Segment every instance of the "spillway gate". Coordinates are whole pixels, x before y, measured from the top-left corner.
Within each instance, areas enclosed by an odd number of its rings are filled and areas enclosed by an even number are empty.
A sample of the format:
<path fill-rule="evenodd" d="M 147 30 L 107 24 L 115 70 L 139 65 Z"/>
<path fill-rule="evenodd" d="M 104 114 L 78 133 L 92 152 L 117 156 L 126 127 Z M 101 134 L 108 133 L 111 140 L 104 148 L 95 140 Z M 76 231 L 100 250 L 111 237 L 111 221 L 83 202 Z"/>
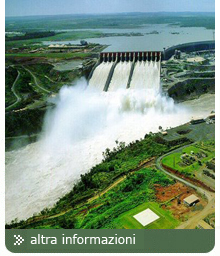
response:
<path fill-rule="evenodd" d="M 157 81 L 160 77 L 160 66 L 162 56 L 162 52 L 158 51 L 144 51 L 142 52 L 104 52 L 100 53 L 100 56 L 98 61 L 91 72 L 89 78 L 89 85 L 95 87 L 104 91 L 109 91 L 116 90 L 120 88 L 131 88 L 136 89 L 139 87 L 145 88 L 149 88 L 153 82 L 151 77 L 155 77 Z"/>
<path fill-rule="evenodd" d="M 109 62 L 114 61 L 112 62 L 119 61 L 117 62 L 122 61 L 161 61 L 162 52 L 156 51 L 158 52 L 147 51 L 143 51 L 145 52 L 104 52 L 100 53 L 100 62 Z"/>

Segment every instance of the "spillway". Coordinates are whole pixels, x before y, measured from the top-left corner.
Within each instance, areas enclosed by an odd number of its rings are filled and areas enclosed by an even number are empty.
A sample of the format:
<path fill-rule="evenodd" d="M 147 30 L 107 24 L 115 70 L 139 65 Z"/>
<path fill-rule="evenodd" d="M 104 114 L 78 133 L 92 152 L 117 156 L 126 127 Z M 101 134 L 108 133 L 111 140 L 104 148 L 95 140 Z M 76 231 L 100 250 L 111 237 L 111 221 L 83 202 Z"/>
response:
<path fill-rule="evenodd" d="M 116 91 L 119 89 L 125 89 L 127 88 L 140 90 L 141 89 L 153 89 L 155 93 L 160 91 L 160 72 L 161 52 L 119 52 L 117 53 L 101 53 L 99 61 L 90 75 L 89 86 L 96 88 L 103 91 Z"/>
<path fill-rule="evenodd" d="M 119 89 L 126 89 L 128 82 L 129 77 L 132 64 L 132 62 L 128 61 L 130 62 L 119 62 L 116 66 L 109 86 L 108 91 L 115 91 Z"/>
<path fill-rule="evenodd" d="M 154 89 L 158 92 L 159 92 L 161 87 L 160 82 L 160 77 L 161 63 L 159 62 L 152 62 L 151 64 L 151 62 L 149 63 L 153 66 L 151 66 L 151 75 L 148 79 L 148 88 L 152 88 L 152 85 Z"/>
<path fill-rule="evenodd" d="M 101 62 L 94 71 L 92 76 L 89 82 L 89 86 L 93 87 L 99 90 L 104 90 L 104 87 L 107 80 L 108 76 L 113 64 L 113 62 Z"/>
<path fill-rule="evenodd" d="M 153 89 L 158 91 L 160 88 L 160 63 L 155 61 L 137 61 L 135 65 L 133 74 L 132 79 L 130 84 L 130 88 L 133 89 Z"/>

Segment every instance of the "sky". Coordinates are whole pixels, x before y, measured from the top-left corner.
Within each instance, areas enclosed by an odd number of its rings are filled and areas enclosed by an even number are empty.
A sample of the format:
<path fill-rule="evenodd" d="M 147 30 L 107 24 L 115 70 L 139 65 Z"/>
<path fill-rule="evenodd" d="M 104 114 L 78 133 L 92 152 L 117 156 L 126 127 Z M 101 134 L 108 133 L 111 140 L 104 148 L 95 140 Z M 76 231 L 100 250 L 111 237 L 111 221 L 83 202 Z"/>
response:
<path fill-rule="evenodd" d="M 5 0 L 5 9 L 6 16 L 19 16 L 42 15 L 72 14 L 87 14 L 91 13 L 95 14 L 99 13 L 110 13 L 133 12 L 181 12 L 185 11 L 198 12 L 215 12 L 215 0 Z"/>

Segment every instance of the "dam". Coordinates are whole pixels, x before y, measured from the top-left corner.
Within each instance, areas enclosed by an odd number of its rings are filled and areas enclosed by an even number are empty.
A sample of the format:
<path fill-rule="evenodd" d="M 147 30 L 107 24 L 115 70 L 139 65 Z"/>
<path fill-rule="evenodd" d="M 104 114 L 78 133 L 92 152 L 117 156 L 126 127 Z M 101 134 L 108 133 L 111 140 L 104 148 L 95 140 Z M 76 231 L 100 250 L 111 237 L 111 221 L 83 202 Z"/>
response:
<path fill-rule="evenodd" d="M 89 86 L 93 87 L 99 90 L 107 92 L 115 91 L 121 89 L 155 89 L 159 90 L 160 86 L 160 80 L 161 60 L 162 52 L 148 52 L 106 52 L 100 53 L 99 60 L 91 72 L 89 79 Z"/>

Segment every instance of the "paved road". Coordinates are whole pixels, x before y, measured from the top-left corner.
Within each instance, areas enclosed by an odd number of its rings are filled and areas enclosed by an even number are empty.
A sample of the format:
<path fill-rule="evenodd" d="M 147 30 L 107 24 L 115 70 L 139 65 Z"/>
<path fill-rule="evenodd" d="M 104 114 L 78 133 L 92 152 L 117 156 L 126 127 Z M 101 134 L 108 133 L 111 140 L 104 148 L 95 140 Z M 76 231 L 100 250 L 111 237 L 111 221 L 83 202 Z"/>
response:
<path fill-rule="evenodd" d="M 17 103 L 21 101 L 21 97 L 19 95 L 16 91 L 15 87 L 20 77 L 20 73 L 17 69 L 18 74 L 12 86 L 11 90 L 15 96 L 16 97 L 16 101 L 5 109 L 6 111 L 12 109 Z"/>
<path fill-rule="evenodd" d="M 192 73 L 187 71 L 187 70 L 182 71 L 184 72 L 179 72 L 178 74 L 174 73 L 175 74 L 170 74 L 168 75 L 166 70 L 164 73 L 164 78 L 168 80 L 168 81 L 170 80 L 173 82 L 169 82 L 168 85 L 169 88 L 174 85 L 180 82 L 183 82 L 189 80 L 210 80 L 215 78 L 213 77 L 201 77 L 197 76 L 193 77 L 187 77 L 187 73 L 188 74 Z M 198 70 L 198 73 L 205 73 L 203 72 L 199 72 Z M 185 77 L 182 75 L 186 75 L 186 77 Z M 208 72 L 210 72 L 209 70 Z"/>
<path fill-rule="evenodd" d="M 205 218 L 208 214 L 213 213 L 215 210 L 215 194 L 206 190 L 191 183 L 179 177 L 174 174 L 167 171 L 161 166 L 161 161 L 164 157 L 173 153 L 178 152 L 192 144 L 189 144 L 174 150 L 160 157 L 156 160 L 156 167 L 163 172 L 168 175 L 177 180 L 194 189 L 199 193 L 207 198 L 208 202 L 208 203 L 203 210 L 176 228 L 177 229 L 194 229 L 200 220 Z"/>
<path fill-rule="evenodd" d="M 7 111 L 11 109 L 13 109 L 13 108 L 16 104 L 22 100 L 22 99 L 18 93 L 16 91 L 16 87 L 15 89 L 18 79 L 19 81 L 20 75 L 21 75 L 19 70 L 17 70 L 18 74 L 12 86 L 11 90 L 15 96 L 16 97 L 16 101 L 12 104 L 6 108 L 4 109 Z M 24 67 L 23 68 L 33 77 L 34 81 L 34 82 L 36 86 L 37 87 L 45 93 L 50 94 L 53 92 L 46 89 L 39 85 L 38 80 L 37 82 L 37 77 L 28 69 Z M 22 111 L 27 109 L 26 106 L 25 108 L 17 110 L 16 112 Z"/>
<path fill-rule="evenodd" d="M 214 190 L 215 190 L 215 180 L 208 176 L 202 173 L 204 172 L 200 171 L 197 173 L 196 174 L 196 178 L 200 180 Z"/>
<path fill-rule="evenodd" d="M 46 93 L 50 93 L 48 94 L 52 93 L 52 92 L 39 85 L 38 80 L 37 82 L 37 78 L 29 69 L 22 67 L 28 72 L 29 72 L 32 77 L 33 77 L 35 84 L 38 88 Z"/>
<path fill-rule="evenodd" d="M 55 81 L 51 79 L 51 78 L 46 75 L 43 77 L 46 77 L 50 82 L 55 83 Z"/>
<path fill-rule="evenodd" d="M 208 199 L 208 203 L 203 210 L 194 216 L 190 218 L 190 219 L 183 223 L 175 229 L 195 229 L 195 228 L 200 220 L 204 219 L 206 216 L 214 212 L 215 212 L 215 197 L 214 193 L 208 192 L 206 190 L 206 196 Z"/>

